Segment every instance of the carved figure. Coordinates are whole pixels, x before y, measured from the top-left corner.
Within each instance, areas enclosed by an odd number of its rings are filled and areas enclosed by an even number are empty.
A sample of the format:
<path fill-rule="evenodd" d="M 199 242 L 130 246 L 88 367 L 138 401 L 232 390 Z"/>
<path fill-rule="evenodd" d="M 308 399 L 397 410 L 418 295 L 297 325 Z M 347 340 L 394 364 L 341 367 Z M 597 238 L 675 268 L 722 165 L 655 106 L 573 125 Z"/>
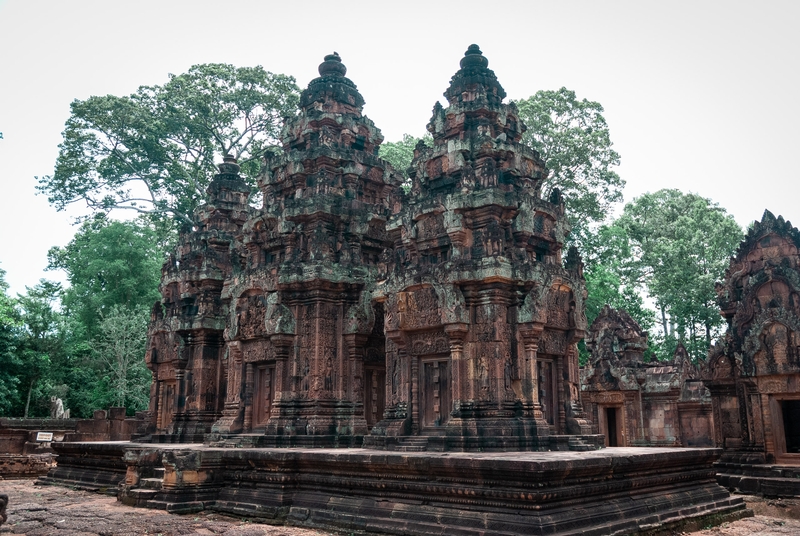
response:
<path fill-rule="evenodd" d="M 64 409 L 63 401 L 59 398 L 55 396 L 51 396 L 50 400 L 51 402 L 50 411 L 50 415 L 51 419 L 69 419 L 69 409 Z"/>

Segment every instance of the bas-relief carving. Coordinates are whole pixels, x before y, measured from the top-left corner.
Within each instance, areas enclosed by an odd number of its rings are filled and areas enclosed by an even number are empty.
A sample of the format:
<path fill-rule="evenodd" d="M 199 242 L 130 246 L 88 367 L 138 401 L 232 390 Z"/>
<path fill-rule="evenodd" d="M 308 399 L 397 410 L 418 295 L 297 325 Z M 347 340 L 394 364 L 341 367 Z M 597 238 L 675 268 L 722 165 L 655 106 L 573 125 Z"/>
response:
<path fill-rule="evenodd" d="M 421 289 L 399 293 L 397 299 L 398 309 L 398 313 L 400 317 L 400 329 L 414 329 L 430 327 L 441 325 L 441 318 L 439 310 L 438 299 L 435 290 L 431 287 L 426 287 Z"/>
<path fill-rule="evenodd" d="M 443 331 L 439 330 L 432 332 L 412 332 L 407 336 L 408 342 L 406 346 L 411 356 L 417 356 L 439 354 L 449 354 L 450 350 L 450 344 L 447 336 Z"/>
<path fill-rule="evenodd" d="M 547 330 L 542 333 L 539 343 L 538 349 L 540 354 L 559 355 L 566 355 L 568 346 L 567 337 L 566 332 Z"/>

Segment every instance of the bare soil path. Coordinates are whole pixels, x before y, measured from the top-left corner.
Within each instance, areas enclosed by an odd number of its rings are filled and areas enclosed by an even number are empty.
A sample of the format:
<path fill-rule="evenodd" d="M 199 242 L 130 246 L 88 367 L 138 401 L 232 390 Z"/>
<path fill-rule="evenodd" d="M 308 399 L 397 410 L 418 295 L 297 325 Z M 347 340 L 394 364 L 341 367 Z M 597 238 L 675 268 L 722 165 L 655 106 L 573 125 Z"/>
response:
<path fill-rule="evenodd" d="M 0 480 L 0 492 L 9 495 L 8 522 L 0 527 L 0 534 L 27 534 L 33 536 L 127 536 L 153 535 L 170 536 L 332 536 L 336 533 L 285 526 L 273 526 L 212 513 L 185 515 L 168 514 L 162 511 L 124 506 L 111 497 L 93 493 L 52 486 L 36 486 L 32 480 Z M 769 500 L 756 497 L 746 497 L 749 507 L 753 509 L 757 516 L 690 533 L 677 533 L 695 536 L 800 536 L 800 499 Z"/>

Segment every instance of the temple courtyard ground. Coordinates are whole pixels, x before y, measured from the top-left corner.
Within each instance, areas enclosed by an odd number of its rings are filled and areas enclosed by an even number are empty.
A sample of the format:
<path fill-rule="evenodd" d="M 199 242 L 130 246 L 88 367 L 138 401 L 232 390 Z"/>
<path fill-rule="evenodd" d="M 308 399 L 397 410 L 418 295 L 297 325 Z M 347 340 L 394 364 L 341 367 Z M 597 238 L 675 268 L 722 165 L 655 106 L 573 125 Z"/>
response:
<path fill-rule="evenodd" d="M 74 490 L 60 487 L 35 485 L 33 480 L 0 480 L 0 492 L 9 495 L 8 522 L 0 528 L 0 534 L 14 534 L 70 536 L 134 536 L 145 535 L 180 536 L 218 535 L 233 536 L 329 536 L 337 533 L 283 526 L 271 526 L 211 513 L 176 515 L 156 510 L 128 507 L 117 502 L 115 498 L 95 493 Z M 754 534 L 759 536 L 800 535 L 800 499 L 766 499 L 747 496 L 746 500 L 749 508 L 754 509 L 755 517 L 747 518 L 712 528 L 689 533 L 673 533 L 703 536 L 741 536 Z"/>

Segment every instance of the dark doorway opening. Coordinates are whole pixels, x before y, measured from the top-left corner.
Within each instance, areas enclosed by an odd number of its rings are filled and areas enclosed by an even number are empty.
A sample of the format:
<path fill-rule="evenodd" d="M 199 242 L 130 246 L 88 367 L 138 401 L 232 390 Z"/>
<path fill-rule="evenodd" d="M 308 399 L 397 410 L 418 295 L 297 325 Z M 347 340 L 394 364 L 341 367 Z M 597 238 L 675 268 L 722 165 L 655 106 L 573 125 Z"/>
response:
<path fill-rule="evenodd" d="M 782 409 L 784 430 L 786 445 L 786 453 L 800 453 L 800 400 L 785 400 L 781 402 Z"/>
<path fill-rule="evenodd" d="M 612 407 L 605 408 L 606 428 L 607 445 L 610 447 L 618 447 L 617 433 L 616 408 Z"/>

